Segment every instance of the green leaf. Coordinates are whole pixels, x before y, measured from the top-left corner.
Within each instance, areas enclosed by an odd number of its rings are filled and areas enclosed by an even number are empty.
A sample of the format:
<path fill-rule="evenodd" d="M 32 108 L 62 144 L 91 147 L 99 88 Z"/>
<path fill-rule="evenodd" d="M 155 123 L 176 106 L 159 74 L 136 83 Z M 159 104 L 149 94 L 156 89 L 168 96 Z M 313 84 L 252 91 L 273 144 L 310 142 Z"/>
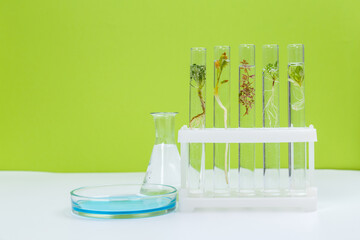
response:
<path fill-rule="evenodd" d="M 201 88 L 200 89 L 204 86 L 206 78 L 206 66 L 204 65 L 198 65 L 194 64 L 190 66 L 190 80 L 194 83 L 191 83 L 191 85 L 197 88 Z"/>
<path fill-rule="evenodd" d="M 288 75 L 290 79 L 294 83 L 301 87 L 304 80 L 304 71 L 303 66 L 299 65 L 289 65 L 288 70 Z"/>

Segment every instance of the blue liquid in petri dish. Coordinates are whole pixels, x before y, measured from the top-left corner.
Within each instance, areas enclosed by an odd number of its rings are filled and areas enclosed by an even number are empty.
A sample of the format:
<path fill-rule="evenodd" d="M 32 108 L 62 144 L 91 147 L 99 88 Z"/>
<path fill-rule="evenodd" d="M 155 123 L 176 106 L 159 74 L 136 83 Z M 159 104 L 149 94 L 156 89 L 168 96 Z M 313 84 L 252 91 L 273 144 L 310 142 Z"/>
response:
<path fill-rule="evenodd" d="M 106 199 L 96 200 L 81 200 L 76 202 L 72 202 L 73 211 L 74 210 L 80 213 L 95 214 L 120 215 L 140 214 L 149 213 L 167 210 L 172 209 L 176 207 L 176 197 L 170 197 L 148 198 L 142 198 L 138 194 L 133 196 L 127 196 L 120 200 L 118 196 L 114 198 L 110 197 Z"/>

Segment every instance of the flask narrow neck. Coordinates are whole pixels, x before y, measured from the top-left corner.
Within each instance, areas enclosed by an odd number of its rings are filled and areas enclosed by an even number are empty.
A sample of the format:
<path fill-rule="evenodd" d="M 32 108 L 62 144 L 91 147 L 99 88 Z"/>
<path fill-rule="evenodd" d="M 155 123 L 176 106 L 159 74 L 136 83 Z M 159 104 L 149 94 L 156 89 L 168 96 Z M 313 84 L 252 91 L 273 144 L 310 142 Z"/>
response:
<path fill-rule="evenodd" d="M 156 139 L 155 140 L 155 144 L 175 144 L 175 115 L 178 113 L 152 113 L 153 117 L 154 117 L 155 127 L 155 135 Z"/>

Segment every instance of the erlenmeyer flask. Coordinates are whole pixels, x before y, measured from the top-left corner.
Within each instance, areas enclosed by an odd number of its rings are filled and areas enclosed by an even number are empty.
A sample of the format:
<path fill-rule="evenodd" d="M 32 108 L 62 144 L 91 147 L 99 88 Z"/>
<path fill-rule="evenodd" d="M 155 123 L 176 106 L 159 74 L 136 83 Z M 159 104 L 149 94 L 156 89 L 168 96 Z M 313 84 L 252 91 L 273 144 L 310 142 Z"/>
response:
<path fill-rule="evenodd" d="M 180 157 L 175 141 L 175 115 L 178 113 L 172 112 L 158 112 L 150 114 L 154 117 L 155 125 L 155 134 L 156 138 L 151 157 L 144 180 L 144 184 L 148 183 L 157 184 L 161 184 L 170 185 L 179 188 L 181 180 L 180 175 Z"/>

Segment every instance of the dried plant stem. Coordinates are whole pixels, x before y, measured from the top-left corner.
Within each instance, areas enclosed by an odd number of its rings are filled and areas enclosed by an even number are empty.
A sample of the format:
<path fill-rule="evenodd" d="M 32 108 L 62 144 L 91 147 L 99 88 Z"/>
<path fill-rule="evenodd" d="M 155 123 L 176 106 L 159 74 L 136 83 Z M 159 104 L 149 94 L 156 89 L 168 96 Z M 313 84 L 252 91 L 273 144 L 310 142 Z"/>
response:
<path fill-rule="evenodd" d="M 255 89 L 253 85 L 255 81 L 255 74 L 251 75 L 252 70 L 248 64 L 248 63 L 245 59 L 239 63 L 243 64 L 240 67 L 240 87 L 239 98 L 239 102 L 244 108 L 245 106 L 245 112 L 242 117 L 244 117 L 249 114 L 249 112 L 253 107 L 255 103 Z"/>
<path fill-rule="evenodd" d="M 201 113 L 195 116 L 190 120 L 190 124 L 189 124 L 191 128 L 193 125 L 194 120 L 195 122 L 197 121 L 201 121 L 201 119 L 205 117 L 205 112 L 206 108 L 205 107 L 205 103 L 204 99 L 202 95 L 202 91 L 200 90 L 203 90 L 199 88 L 198 91 L 198 95 L 201 103 L 202 111 Z"/>

